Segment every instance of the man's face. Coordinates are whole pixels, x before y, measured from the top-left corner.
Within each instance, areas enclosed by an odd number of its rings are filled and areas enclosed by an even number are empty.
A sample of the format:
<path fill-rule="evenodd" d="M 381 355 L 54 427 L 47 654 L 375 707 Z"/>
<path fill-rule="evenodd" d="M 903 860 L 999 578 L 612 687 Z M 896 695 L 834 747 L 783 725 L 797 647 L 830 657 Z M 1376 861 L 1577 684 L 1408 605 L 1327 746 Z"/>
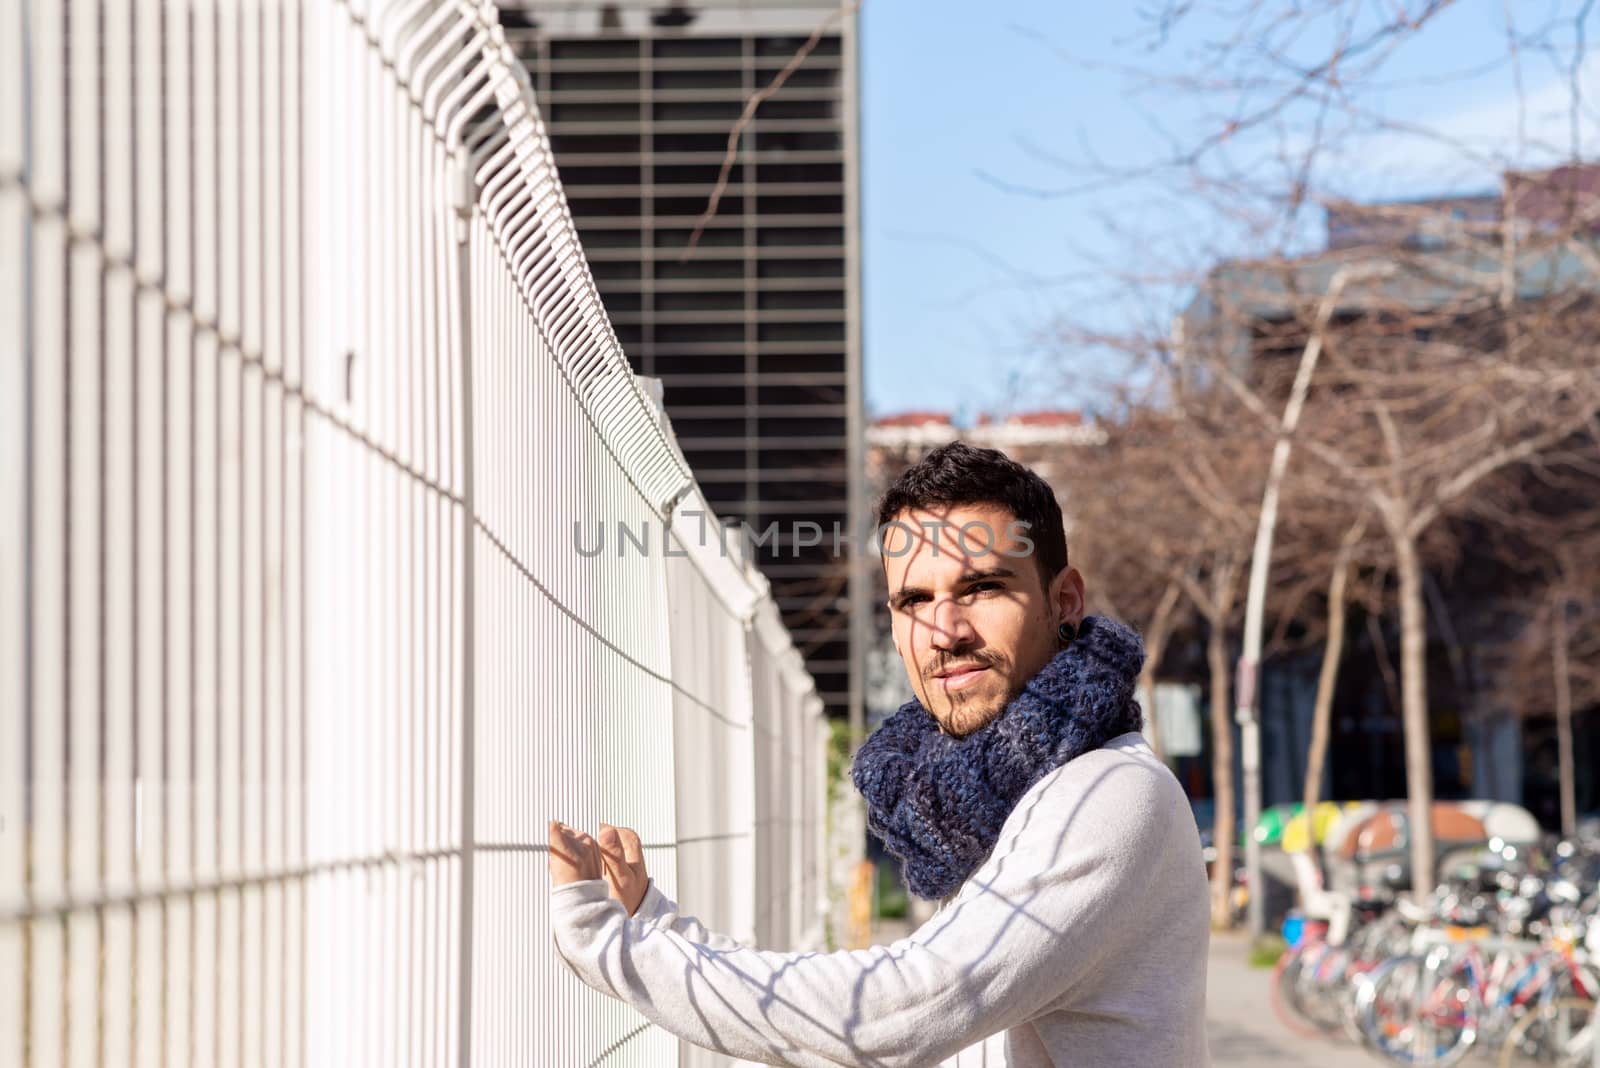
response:
<path fill-rule="evenodd" d="M 947 734 L 964 737 L 994 719 L 1060 648 L 1058 624 L 1082 621 L 1084 584 L 1075 569 L 1064 569 L 1046 588 L 1030 546 L 1029 533 L 1007 509 L 986 504 L 936 509 L 902 511 L 883 533 L 884 558 L 895 641 L 915 693 Z"/>

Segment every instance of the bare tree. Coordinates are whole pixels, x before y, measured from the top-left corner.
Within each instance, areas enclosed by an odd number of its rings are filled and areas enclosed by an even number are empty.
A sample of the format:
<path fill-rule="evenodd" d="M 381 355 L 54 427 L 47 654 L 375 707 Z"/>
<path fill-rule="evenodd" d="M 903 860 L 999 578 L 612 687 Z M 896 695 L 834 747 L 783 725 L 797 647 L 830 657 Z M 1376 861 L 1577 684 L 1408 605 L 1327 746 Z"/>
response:
<path fill-rule="evenodd" d="M 1435 874 L 1430 809 L 1434 793 L 1427 659 L 1430 629 L 1444 636 L 1453 663 L 1466 658 L 1449 617 L 1429 608 L 1440 573 L 1496 561 L 1493 551 L 1460 540 L 1460 523 L 1505 524 L 1502 487 L 1543 476 L 1553 454 L 1587 457 L 1566 465 L 1594 493 L 1600 428 L 1600 355 L 1591 341 L 1600 323 L 1600 169 L 1581 162 L 1591 120 L 1583 100 L 1587 0 L 1556 0 L 1536 17 L 1520 5 L 1503 4 L 1505 66 L 1515 85 L 1516 122 L 1472 140 L 1389 109 L 1384 99 L 1390 63 L 1454 6 L 1450 0 L 1397 0 L 1393 3 L 1171 0 L 1150 10 L 1142 55 L 1120 67 L 1133 93 L 1194 102 L 1208 114 L 1178 135 L 1153 122 L 1152 157 L 1110 167 L 1089 151 L 1040 153 L 1069 174 L 1055 190 L 989 178 L 1018 195 L 1049 199 L 1133 188 L 1208 222 L 1200 239 L 1173 230 L 1174 211 L 1125 212 L 1106 227 L 1138 268 L 1108 266 L 1106 284 L 1142 313 L 1123 329 L 1078 319 L 1059 323 L 1055 336 L 1071 353 L 1119 353 L 1130 376 L 1155 384 L 1140 397 L 1117 396 L 1114 407 L 1226 411 L 1247 422 L 1260 449 L 1284 445 L 1284 408 L 1304 398 L 1292 464 L 1280 465 L 1281 492 L 1312 503 L 1315 517 L 1283 516 L 1300 530 L 1292 559 L 1279 560 L 1269 511 L 1255 513 L 1268 545 L 1247 606 L 1247 654 L 1270 616 L 1326 636 L 1306 785 L 1320 787 L 1348 581 L 1361 574 L 1391 577 L 1385 609 L 1398 621 L 1399 655 L 1394 683 L 1404 734 L 1412 868 L 1418 888 Z M 1574 653 L 1580 612 L 1570 591 L 1594 586 L 1597 561 L 1577 560 L 1564 588 L 1529 578 L 1530 649 L 1537 648 L 1569 764 L 1575 684 L 1586 667 Z M 1498 194 L 1363 204 L 1345 177 L 1378 144 L 1423 148 L 1453 177 L 1479 188 L 1498 181 Z M 1193 537 L 1205 551 L 1152 550 L 1154 556 L 1190 564 L 1163 568 L 1208 622 L 1221 611 L 1214 582 L 1225 575 L 1219 525 Z M 1160 469 L 1146 464 L 1127 467 L 1159 488 L 1135 495 L 1215 521 L 1196 501 L 1220 499 L 1197 463 Z M 1528 112 L 1523 57 L 1537 54 L 1557 65 L 1568 84 L 1565 128 L 1553 131 Z M 1310 591 L 1327 593 L 1327 616 L 1312 619 L 1298 600 Z M 1363 517 L 1378 534 L 1337 552 Z M 1525 542 L 1545 557 L 1559 544 L 1548 531 Z M 1334 280 L 1353 271 L 1382 272 L 1342 291 Z M 1326 210 L 1325 244 L 1315 237 L 1309 216 Z M 1459 689 L 1483 691 L 1481 679 L 1460 670 Z M 1069 57 L 1103 67 L 1116 65 L 1098 57 Z"/>
<path fill-rule="evenodd" d="M 1101 549 L 1099 580 L 1121 593 L 1136 589 L 1146 634 L 1154 636 L 1157 656 L 1147 661 L 1146 705 L 1154 711 L 1153 678 L 1183 601 L 1202 619 L 1209 679 L 1211 756 L 1214 804 L 1212 894 L 1214 923 L 1227 924 L 1237 827 L 1229 672 L 1243 567 L 1249 552 L 1248 532 L 1253 524 L 1261 457 L 1254 428 L 1231 416 L 1232 399 L 1214 391 L 1189 408 L 1136 409 L 1114 427 L 1097 466 L 1080 468 L 1074 499 L 1085 503 L 1081 522 Z"/>
<path fill-rule="evenodd" d="M 1174 579 L 1168 579 L 1144 630 L 1147 657 L 1141 672 L 1140 685 L 1144 707 L 1149 718 L 1152 747 L 1160 759 L 1165 759 L 1164 744 L 1158 715 L 1156 677 L 1176 615 L 1183 589 L 1181 583 Z"/>
<path fill-rule="evenodd" d="M 1312 731 L 1307 753 L 1303 792 L 1303 806 L 1314 830 L 1315 823 L 1311 814 L 1321 797 L 1331 726 L 1331 715 L 1339 666 L 1342 659 L 1349 578 L 1356 556 L 1356 552 L 1367 527 L 1366 517 L 1362 514 L 1341 539 L 1328 585 L 1326 634 L 1312 719 Z"/>
<path fill-rule="evenodd" d="M 1577 812 L 1574 724 L 1579 711 L 1600 704 L 1600 599 L 1593 580 L 1600 571 L 1600 509 L 1594 508 L 1598 457 L 1588 450 L 1544 456 L 1534 478 L 1514 484 L 1502 479 L 1489 500 L 1497 521 L 1493 531 L 1496 553 L 1511 572 L 1524 571 L 1531 581 L 1511 588 L 1507 632 L 1491 654 L 1491 685 L 1497 701 L 1525 717 L 1552 716 L 1556 730 L 1560 822 L 1563 835 L 1575 833 Z"/>

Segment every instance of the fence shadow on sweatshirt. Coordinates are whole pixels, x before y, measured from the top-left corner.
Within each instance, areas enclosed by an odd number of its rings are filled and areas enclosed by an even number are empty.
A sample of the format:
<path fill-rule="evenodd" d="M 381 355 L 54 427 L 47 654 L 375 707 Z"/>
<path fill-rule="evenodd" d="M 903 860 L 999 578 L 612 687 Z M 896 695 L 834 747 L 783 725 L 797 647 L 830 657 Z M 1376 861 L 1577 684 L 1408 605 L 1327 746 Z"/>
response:
<path fill-rule="evenodd" d="M 0 1065 L 669 1064 L 679 1042 L 572 980 L 550 953 L 544 821 L 625 823 L 642 831 L 659 882 L 741 937 L 797 947 L 821 944 L 824 737 L 820 702 L 762 578 L 736 556 L 675 534 L 674 552 L 587 559 L 573 551 L 573 524 L 596 519 L 695 530 L 704 501 L 658 411 L 629 370 L 583 259 L 529 88 L 487 6 L 431 0 L 222 0 L 185 7 L 88 1 L 0 9 L 0 263 L 0 466 L 6 532 L 0 560 Z"/>
<path fill-rule="evenodd" d="M 982 1040 L 1006 1031 L 1018 1053 L 1014 1068 L 1055 1063 L 1203 1064 L 1205 967 L 1209 932 L 1207 887 L 1196 828 L 1181 787 L 1136 735 L 1125 735 L 1049 774 L 1019 802 L 989 857 L 942 910 L 909 936 L 886 946 L 830 953 L 786 952 L 739 945 L 681 912 L 625 917 L 621 909 L 558 906 L 562 953 L 588 985 L 629 1004 L 688 1041 L 753 1061 L 811 1066 L 842 1064 L 895 1068 L 983 1062 Z"/>

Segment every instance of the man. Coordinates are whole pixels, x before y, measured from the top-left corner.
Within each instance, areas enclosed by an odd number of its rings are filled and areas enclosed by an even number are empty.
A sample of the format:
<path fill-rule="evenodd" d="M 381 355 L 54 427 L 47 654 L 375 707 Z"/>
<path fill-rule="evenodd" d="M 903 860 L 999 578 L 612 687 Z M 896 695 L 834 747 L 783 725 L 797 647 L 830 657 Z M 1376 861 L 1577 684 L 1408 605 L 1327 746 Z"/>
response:
<path fill-rule="evenodd" d="M 693 1043 L 770 1065 L 932 1066 L 1002 1031 L 1008 1068 L 1118 1065 L 1187 1068 L 1209 1064 L 1203 1027 L 1209 906 L 1197 828 L 1178 782 L 1143 742 L 1134 688 L 1145 653 L 1137 635 L 1112 619 L 1085 615 L 1083 578 L 1069 565 L 1061 511 L 1041 478 L 998 452 L 958 442 L 934 450 L 888 489 L 877 509 L 895 641 L 916 695 L 861 745 L 851 772 L 867 803 L 869 827 L 899 859 L 910 890 L 942 907 L 913 934 L 888 946 L 827 954 L 760 951 L 706 930 L 649 882 L 636 834 L 602 824 L 600 840 L 551 822 L 552 931 L 563 960 L 589 986 L 627 1001 L 656 1024 Z"/>

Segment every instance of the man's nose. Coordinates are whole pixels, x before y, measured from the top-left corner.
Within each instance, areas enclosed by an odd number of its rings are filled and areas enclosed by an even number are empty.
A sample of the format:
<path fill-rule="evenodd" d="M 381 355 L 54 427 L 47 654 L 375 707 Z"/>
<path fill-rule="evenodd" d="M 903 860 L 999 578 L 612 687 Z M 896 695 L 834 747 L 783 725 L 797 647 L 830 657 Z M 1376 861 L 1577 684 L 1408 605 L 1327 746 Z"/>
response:
<path fill-rule="evenodd" d="M 931 644 L 937 649 L 952 650 L 971 644 L 975 637 L 975 631 L 962 608 L 950 598 L 936 603 L 933 614 Z"/>

